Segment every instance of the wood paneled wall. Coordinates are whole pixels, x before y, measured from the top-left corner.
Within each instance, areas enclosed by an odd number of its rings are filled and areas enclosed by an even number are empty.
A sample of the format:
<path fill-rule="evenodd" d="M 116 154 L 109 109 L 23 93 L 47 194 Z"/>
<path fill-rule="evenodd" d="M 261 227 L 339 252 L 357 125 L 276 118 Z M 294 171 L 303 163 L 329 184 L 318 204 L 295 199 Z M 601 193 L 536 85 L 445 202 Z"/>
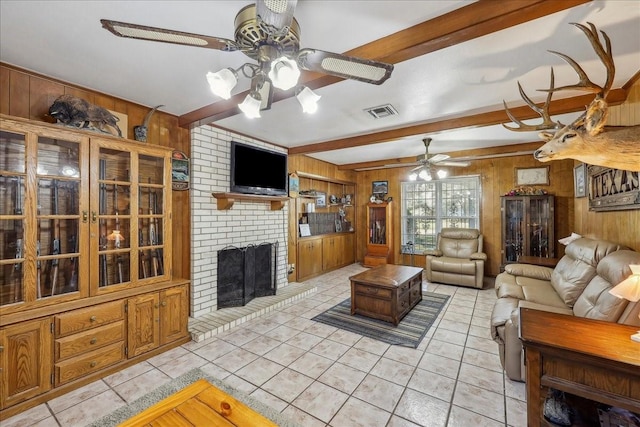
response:
<path fill-rule="evenodd" d="M 640 252 L 640 209 L 632 210 L 608 212 L 596 212 L 588 210 L 588 198 L 575 199 L 575 232 L 584 236 L 601 238 L 628 246 Z M 640 81 L 637 81 L 631 88 L 626 102 L 618 106 L 610 107 L 608 124 L 621 126 L 640 125 Z M 640 151 L 640 140 L 638 146 Z M 578 165 L 579 161 L 574 163 Z"/>
<path fill-rule="evenodd" d="M 50 106 L 58 96 L 65 94 L 74 95 L 91 103 L 128 116 L 128 129 L 121 129 L 124 136 L 133 139 L 133 127 L 142 124 L 146 115 L 151 108 L 120 99 L 104 94 L 13 67 L 5 64 L 0 64 L 0 113 L 39 121 L 54 122 L 47 114 Z M 189 191 L 174 191 L 173 196 L 173 277 L 190 279 L 190 200 Z M 178 126 L 178 117 L 157 111 L 153 115 L 149 124 L 148 143 L 169 147 L 182 151 L 190 157 L 190 135 L 189 130 Z"/>
<path fill-rule="evenodd" d="M 486 274 L 493 276 L 499 273 L 501 258 L 501 202 L 500 197 L 515 187 L 515 168 L 539 167 L 540 163 L 530 155 L 472 161 L 468 168 L 443 168 L 449 172 L 449 176 L 480 175 L 482 192 L 480 230 L 484 237 L 484 250 L 487 254 Z M 550 172 L 550 186 L 536 186 L 555 196 L 555 223 L 556 237 L 564 237 L 570 234 L 573 227 L 573 160 L 549 162 Z M 394 203 L 394 249 L 396 262 L 409 265 L 410 257 L 400 255 L 401 235 L 401 211 L 400 207 L 401 183 L 407 181 L 411 167 L 375 170 L 358 173 L 358 207 L 366 204 L 370 195 L 372 181 L 385 180 L 389 182 L 389 196 L 399 203 Z M 358 259 L 362 259 L 366 248 L 365 211 L 361 209 L 358 221 Z M 539 148 L 539 142 L 517 146 L 519 151 Z M 414 259 L 414 265 L 424 267 L 425 257 L 417 254 Z M 472 154 L 471 151 L 452 153 L 452 157 Z M 556 254 L 563 255 L 563 249 L 556 241 Z M 491 150 L 495 152 L 507 151 L 504 147 Z M 487 153 L 489 149 L 482 152 Z"/>

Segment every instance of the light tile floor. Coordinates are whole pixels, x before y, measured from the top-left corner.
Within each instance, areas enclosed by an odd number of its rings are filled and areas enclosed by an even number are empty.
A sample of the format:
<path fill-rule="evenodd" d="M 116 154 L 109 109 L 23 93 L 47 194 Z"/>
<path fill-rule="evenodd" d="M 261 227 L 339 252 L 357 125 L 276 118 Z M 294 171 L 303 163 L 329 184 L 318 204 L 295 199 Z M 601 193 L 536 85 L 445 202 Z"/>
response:
<path fill-rule="evenodd" d="M 312 321 L 311 318 L 350 296 L 349 276 L 364 270 L 360 265 L 355 264 L 305 282 L 317 286 L 317 292 L 268 312 L 200 342 L 193 341 L 24 412 L 1 423 L 3 427 L 28 426 L 84 426 L 190 370 L 197 367 L 258 399 L 304 427 L 327 426 L 335 427 L 484 426 L 526 426 L 525 388 L 523 383 L 513 382 L 506 378 L 500 366 L 497 344 L 489 338 L 489 319 L 496 292 L 491 287 L 481 290 L 423 282 L 423 290 L 452 295 L 450 300 L 417 349 L 390 345 Z"/>

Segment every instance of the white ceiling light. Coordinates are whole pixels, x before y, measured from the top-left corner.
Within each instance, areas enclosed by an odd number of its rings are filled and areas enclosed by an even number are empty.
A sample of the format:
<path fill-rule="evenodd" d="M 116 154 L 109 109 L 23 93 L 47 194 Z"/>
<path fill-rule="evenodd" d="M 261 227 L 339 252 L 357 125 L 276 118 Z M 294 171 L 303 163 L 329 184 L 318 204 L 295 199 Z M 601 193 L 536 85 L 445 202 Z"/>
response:
<path fill-rule="evenodd" d="M 312 114 L 316 112 L 318 108 L 318 101 L 321 97 L 313 92 L 312 90 L 305 86 L 296 89 L 296 97 L 303 109 L 303 112 L 306 113 Z"/>
<path fill-rule="evenodd" d="M 237 85 L 237 73 L 232 68 L 226 68 L 214 73 L 208 72 L 206 76 L 208 82 L 211 90 L 214 94 L 224 99 L 229 99 L 231 95 L 231 90 Z"/>
<path fill-rule="evenodd" d="M 247 118 L 257 118 L 261 117 L 260 113 L 261 101 L 261 97 L 259 93 L 255 92 L 252 92 L 247 95 L 242 103 L 238 106 L 243 112 Z"/>
<path fill-rule="evenodd" d="M 295 86 L 300 76 L 300 71 L 296 62 L 284 56 L 283 56 L 271 62 L 271 69 L 268 74 L 269 79 L 270 79 L 275 87 L 283 90 L 287 90 Z"/>
<path fill-rule="evenodd" d="M 441 169 L 437 171 L 437 175 L 439 179 L 443 179 L 446 178 L 447 174 L 447 171 Z"/>

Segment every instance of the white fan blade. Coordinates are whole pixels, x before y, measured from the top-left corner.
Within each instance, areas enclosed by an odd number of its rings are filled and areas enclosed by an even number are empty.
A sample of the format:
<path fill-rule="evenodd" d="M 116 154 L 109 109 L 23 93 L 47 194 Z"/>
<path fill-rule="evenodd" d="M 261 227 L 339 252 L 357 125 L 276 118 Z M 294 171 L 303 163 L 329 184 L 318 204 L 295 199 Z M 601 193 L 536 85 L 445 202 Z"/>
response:
<path fill-rule="evenodd" d="M 450 158 L 450 156 L 449 155 L 441 154 L 436 154 L 431 157 L 427 160 L 431 163 L 439 163 Z"/>

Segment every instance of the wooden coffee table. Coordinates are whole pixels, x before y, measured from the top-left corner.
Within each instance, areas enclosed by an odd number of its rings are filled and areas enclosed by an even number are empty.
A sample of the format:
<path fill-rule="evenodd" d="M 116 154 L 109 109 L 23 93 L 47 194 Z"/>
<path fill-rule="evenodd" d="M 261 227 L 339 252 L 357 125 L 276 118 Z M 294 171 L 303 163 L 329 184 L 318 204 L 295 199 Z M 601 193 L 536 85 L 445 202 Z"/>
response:
<path fill-rule="evenodd" d="M 389 322 L 396 326 L 402 319 L 416 304 L 422 300 L 422 268 L 396 265 L 384 264 L 350 277 L 351 285 L 351 314 L 357 314 Z"/>

